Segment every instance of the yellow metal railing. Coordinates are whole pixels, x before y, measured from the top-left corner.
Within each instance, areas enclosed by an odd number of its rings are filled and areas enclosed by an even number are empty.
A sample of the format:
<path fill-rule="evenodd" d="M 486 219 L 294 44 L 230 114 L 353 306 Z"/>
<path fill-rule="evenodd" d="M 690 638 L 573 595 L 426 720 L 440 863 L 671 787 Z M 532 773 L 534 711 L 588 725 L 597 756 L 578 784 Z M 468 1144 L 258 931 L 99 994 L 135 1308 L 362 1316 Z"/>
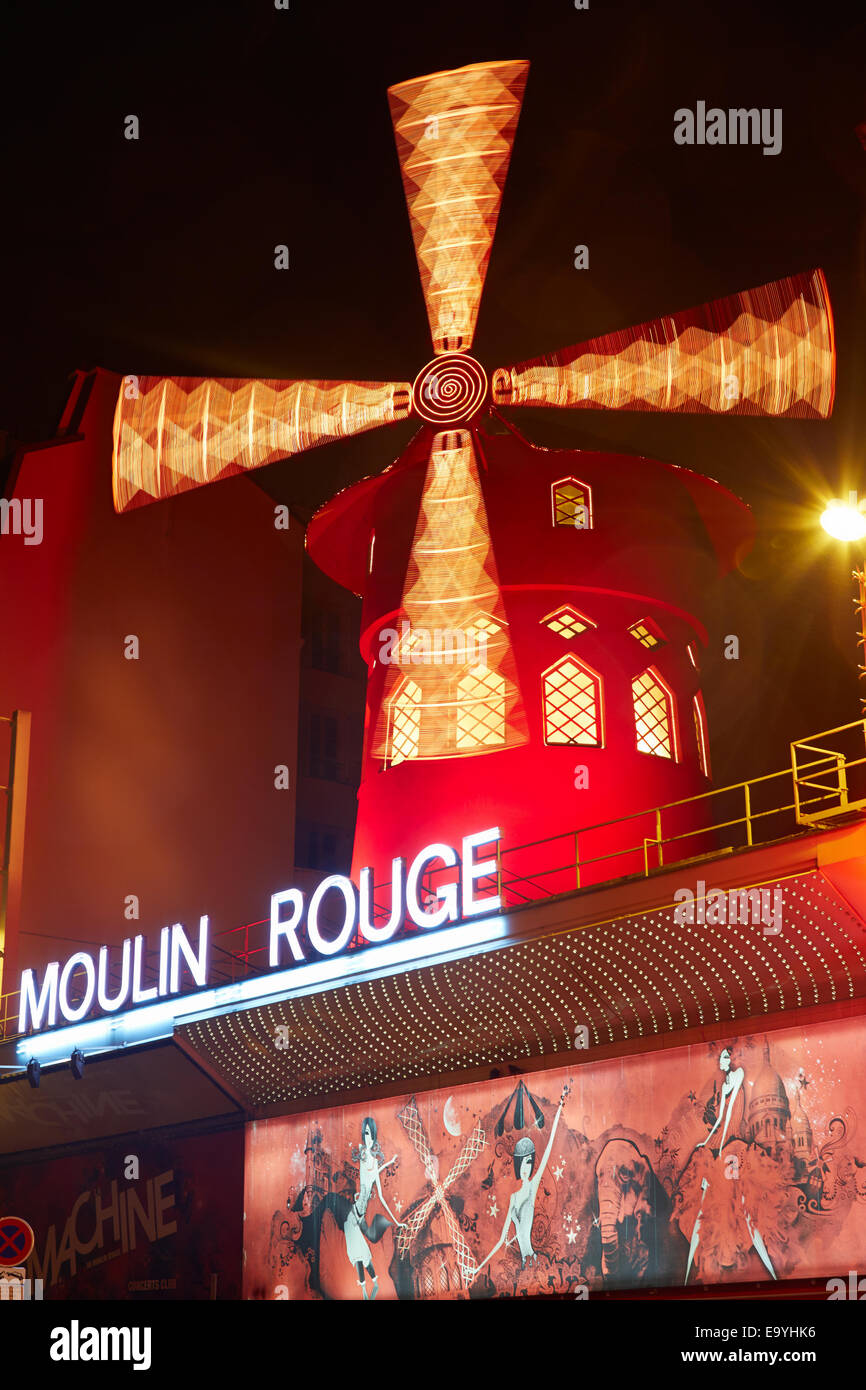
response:
<path fill-rule="evenodd" d="M 18 1019 L 18 1004 L 19 990 L 0 995 L 0 1041 L 17 1033 Z"/>
<path fill-rule="evenodd" d="M 520 885 L 537 885 L 538 880 L 573 872 L 576 888 L 586 887 L 586 873 L 592 866 L 618 860 L 642 865 L 645 877 L 672 862 L 665 848 L 715 837 L 715 844 L 695 857 L 706 858 L 783 837 L 798 827 L 814 827 L 866 809 L 866 773 L 860 774 L 862 796 L 852 798 L 850 774 L 866 767 L 866 756 L 850 757 L 842 750 L 824 746 L 831 739 L 845 734 L 861 743 L 866 754 L 866 718 L 791 744 L 791 767 L 768 774 L 577 830 L 501 850 L 497 858 L 497 881 L 529 902 L 536 894 L 519 892 Z M 508 876 L 506 859 L 552 844 L 561 839 L 565 853 L 562 861 L 529 874 Z M 678 831 L 669 827 L 676 814 L 703 801 L 716 803 L 725 796 L 741 801 L 741 814 L 711 815 L 699 825 Z M 634 840 L 595 855 L 586 851 L 587 840 L 636 821 Z M 769 806 L 760 804 L 760 791 L 781 780 L 791 780 L 793 800 L 775 796 Z M 593 886 L 639 870 L 626 867 L 619 872 L 592 876 Z M 775 835 L 765 823 L 776 817 L 780 823 Z M 722 844 L 723 835 L 735 843 Z"/>
<path fill-rule="evenodd" d="M 791 745 L 791 767 L 577 830 L 518 846 L 497 845 L 495 879 L 504 907 L 515 906 L 643 872 L 644 877 L 677 863 L 711 860 L 736 850 L 787 837 L 796 831 L 830 823 L 840 815 L 855 815 L 866 811 L 866 718 Z M 227 978 L 235 979 L 234 962 L 244 976 L 251 968 L 250 958 L 267 949 L 249 936 L 253 927 L 266 933 L 267 919 L 217 933 L 214 941 L 244 932 L 243 950 L 219 948 Z M 715 804 L 724 796 L 733 799 L 731 809 L 684 828 L 676 828 L 676 818 L 702 801 Z M 17 1027 L 18 992 L 0 995 L 0 1038 L 11 1036 Z M 591 837 L 605 834 L 617 844 L 594 855 L 587 850 Z M 562 841 L 562 856 L 551 866 L 538 851 L 555 846 Z M 442 868 L 424 876 L 430 890 L 454 870 Z M 844 735 L 860 756 L 852 757 L 831 743 Z M 636 823 L 626 841 L 615 831 Z M 508 859 L 520 856 L 519 870 L 508 868 Z M 775 793 L 780 780 L 793 791 Z M 598 865 L 599 869 L 587 884 L 587 873 Z"/>
<path fill-rule="evenodd" d="M 866 795 L 852 799 L 850 791 L 849 773 L 866 765 L 866 720 L 860 720 L 819 734 L 815 738 L 853 744 L 856 752 L 860 752 L 860 735 L 863 735 L 863 755 L 854 758 L 848 757 L 842 749 L 820 746 L 813 742 L 799 741 L 791 744 L 791 756 L 796 816 L 800 824 L 813 825 L 844 814 L 863 809 L 866 804 Z M 803 798 L 803 791 L 817 791 L 817 797 Z M 803 761 L 803 754 L 817 754 L 811 761 Z M 825 803 L 809 812 L 806 807 L 816 803 Z"/>

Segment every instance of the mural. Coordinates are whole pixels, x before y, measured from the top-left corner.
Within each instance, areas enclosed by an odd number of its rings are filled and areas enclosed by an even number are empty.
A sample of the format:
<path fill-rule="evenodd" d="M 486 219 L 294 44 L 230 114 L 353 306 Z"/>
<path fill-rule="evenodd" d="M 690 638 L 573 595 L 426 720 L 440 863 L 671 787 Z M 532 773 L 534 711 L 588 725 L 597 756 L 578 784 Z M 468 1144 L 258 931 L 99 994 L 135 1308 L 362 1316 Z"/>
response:
<path fill-rule="evenodd" d="M 244 1297 L 254 1299 L 486 1298 L 561 1294 L 582 1297 L 603 1289 L 821 1277 L 866 1266 L 866 1136 L 858 1136 L 858 1117 L 866 1113 L 866 1076 L 860 1063 L 864 1023 L 848 1021 L 727 1040 L 490 1082 L 251 1124 L 246 1135 Z"/>

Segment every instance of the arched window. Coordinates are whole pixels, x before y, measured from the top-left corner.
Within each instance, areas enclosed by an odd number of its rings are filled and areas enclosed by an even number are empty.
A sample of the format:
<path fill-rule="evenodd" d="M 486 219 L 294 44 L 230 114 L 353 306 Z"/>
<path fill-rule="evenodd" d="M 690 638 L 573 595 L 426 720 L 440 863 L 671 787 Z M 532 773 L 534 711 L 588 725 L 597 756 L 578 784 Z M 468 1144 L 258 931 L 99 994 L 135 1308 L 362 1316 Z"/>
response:
<path fill-rule="evenodd" d="M 506 730 L 505 705 L 506 707 L 506 679 L 498 672 L 479 664 L 460 678 L 457 688 L 457 713 L 456 744 L 458 752 L 504 745 Z"/>
<path fill-rule="evenodd" d="M 699 691 L 693 698 L 693 714 L 698 756 L 701 769 L 705 777 L 711 778 L 707 729 L 706 714 L 702 695 Z"/>
<path fill-rule="evenodd" d="M 676 728 L 673 694 L 655 668 L 649 668 L 633 679 L 632 684 L 637 750 L 653 755 L 677 761 Z"/>
<path fill-rule="evenodd" d="M 417 758 L 419 748 L 421 687 L 415 682 L 408 678 L 390 702 L 390 736 L 388 742 L 390 762 L 392 766 L 404 760 Z"/>
<path fill-rule="evenodd" d="M 554 526 L 568 526 L 580 529 L 593 529 L 591 488 L 573 476 L 552 484 L 552 510 Z"/>
<path fill-rule="evenodd" d="M 602 747 L 601 677 L 569 655 L 549 669 L 543 676 L 544 704 L 544 738 L 546 744 L 584 745 Z"/>

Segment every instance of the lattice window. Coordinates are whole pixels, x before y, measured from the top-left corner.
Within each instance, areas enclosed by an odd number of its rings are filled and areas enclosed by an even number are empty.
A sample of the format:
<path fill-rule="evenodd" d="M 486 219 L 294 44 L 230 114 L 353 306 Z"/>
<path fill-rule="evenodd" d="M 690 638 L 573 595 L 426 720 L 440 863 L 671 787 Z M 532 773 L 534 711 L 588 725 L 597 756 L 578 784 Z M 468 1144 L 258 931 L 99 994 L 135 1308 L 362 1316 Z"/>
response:
<path fill-rule="evenodd" d="M 471 621 L 470 627 L 478 632 L 484 632 L 489 636 L 493 636 L 503 630 L 501 623 L 483 611 L 476 614 Z"/>
<path fill-rule="evenodd" d="M 635 637 L 647 650 L 652 650 L 664 645 L 665 640 L 659 629 L 648 617 L 635 623 L 628 628 L 629 633 Z"/>
<path fill-rule="evenodd" d="M 548 628 L 566 640 L 570 640 L 584 631 L 597 626 L 591 620 L 569 605 L 565 605 L 541 620 Z"/>
<path fill-rule="evenodd" d="M 657 672 L 651 668 L 633 679 L 632 686 L 637 744 L 637 750 L 657 756 L 676 760 L 675 730 L 673 696 Z"/>
<path fill-rule="evenodd" d="M 456 741 L 457 749 L 463 751 L 473 748 L 504 746 L 506 728 L 505 713 L 506 680 L 499 672 L 490 670 L 485 666 L 476 666 L 459 680 L 457 690 L 458 695 Z"/>
<path fill-rule="evenodd" d="M 545 740 L 546 744 L 572 744 L 601 746 L 601 680 L 596 674 L 570 657 L 565 657 L 544 675 L 544 720 Z"/>
<path fill-rule="evenodd" d="M 404 760 L 418 758 L 421 711 L 420 706 L 422 692 L 418 684 L 408 679 L 391 702 L 390 761 L 392 766 Z"/>
<path fill-rule="evenodd" d="M 702 696 L 700 692 L 693 697 L 693 715 L 696 741 L 700 766 L 704 776 L 710 779 L 711 775 L 709 756 L 709 747 L 707 731 L 706 714 Z"/>
<path fill-rule="evenodd" d="M 592 529 L 592 505 L 591 490 L 587 484 L 571 477 L 552 484 L 552 497 L 553 525 L 558 526 L 568 526 L 584 529 Z"/>

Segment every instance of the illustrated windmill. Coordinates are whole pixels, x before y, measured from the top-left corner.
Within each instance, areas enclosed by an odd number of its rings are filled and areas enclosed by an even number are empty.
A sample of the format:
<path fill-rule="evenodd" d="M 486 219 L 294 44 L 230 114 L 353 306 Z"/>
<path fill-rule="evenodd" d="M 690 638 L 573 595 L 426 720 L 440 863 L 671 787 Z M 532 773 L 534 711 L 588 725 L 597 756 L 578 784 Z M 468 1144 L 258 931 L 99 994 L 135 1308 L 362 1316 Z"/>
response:
<path fill-rule="evenodd" d="M 491 411 L 520 406 L 826 419 L 832 410 L 835 347 L 828 291 L 818 269 L 490 372 L 470 354 L 529 64 L 497 60 L 415 79 L 389 89 L 391 114 L 435 356 L 409 382 L 240 380 L 141 377 L 135 390 L 122 387 L 115 417 L 114 500 L 121 512 L 410 416 L 422 426 L 394 466 L 341 492 L 312 519 L 306 545 L 321 568 L 364 599 L 361 646 L 369 667 L 365 761 L 354 865 L 385 863 L 407 846 L 407 818 L 419 845 L 504 824 L 516 844 L 706 790 L 711 772 L 697 652 L 706 635 L 693 610 L 693 595 L 736 560 L 751 535 L 748 510 L 715 482 L 685 469 L 620 455 L 537 449 L 516 432 L 486 432 Z M 596 782 L 575 806 L 575 748 Z M 401 634 L 386 662 L 380 636 L 386 628 Z"/>

